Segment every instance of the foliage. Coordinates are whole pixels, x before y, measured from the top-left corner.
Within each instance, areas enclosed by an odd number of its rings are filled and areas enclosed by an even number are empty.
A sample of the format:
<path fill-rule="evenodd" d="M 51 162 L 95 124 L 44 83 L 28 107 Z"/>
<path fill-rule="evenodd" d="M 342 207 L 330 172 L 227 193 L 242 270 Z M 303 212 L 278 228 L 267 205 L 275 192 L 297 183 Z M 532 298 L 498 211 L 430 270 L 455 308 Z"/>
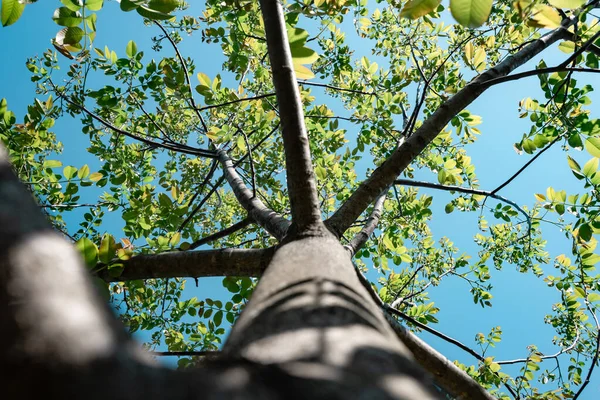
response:
<path fill-rule="evenodd" d="M 561 70 L 552 70 L 541 60 L 536 71 L 544 98 L 525 98 L 519 105 L 520 117 L 531 122 L 530 130 L 515 143 L 516 151 L 535 156 L 561 142 L 566 164 L 581 183 L 579 194 L 550 187 L 526 208 L 508 204 L 486 205 L 486 195 L 457 193 L 445 207 L 446 213 L 482 211 L 474 240 L 480 248 L 478 254 L 466 255 L 449 239 L 432 234 L 433 197 L 416 188 L 392 186 L 376 233 L 355 255 L 356 264 L 376 278 L 379 297 L 423 325 L 435 325 L 440 305 L 431 301 L 427 291 L 451 275 L 465 281 L 475 303 L 491 308 L 493 299 L 492 273 L 509 265 L 543 279 L 560 294 L 561 301 L 553 306 L 544 320 L 556 330 L 555 344 L 563 350 L 555 358 L 569 365 L 556 368 L 532 345 L 517 375 L 506 374 L 500 357 L 488 355 L 501 339 L 501 326 L 475 338 L 483 360 L 463 368 L 485 387 L 502 397 L 504 383 L 523 396 L 539 398 L 572 397 L 582 386 L 591 362 L 596 363 L 598 327 L 596 313 L 600 296 L 595 235 L 600 232 L 600 122 L 589 112 L 591 85 L 578 85 L 573 68 L 598 69 L 600 27 L 580 0 L 527 1 L 451 0 L 451 14 L 459 24 L 448 24 L 446 5 L 436 0 L 380 1 L 309 0 L 286 3 L 288 39 L 301 92 L 324 219 L 348 199 L 359 181 L 358 164 L 370 159 L 378 167 L 427 119 L 470 81 L 573 15 L 579 19 L 559 46 L 570 55 Z M 102 0 L 64 0 L 51 18 L 61 27 L 53 41 L 54 49 L 26 62 L 39 93 L 20 124 L 4 99 L 0 104 L 0 137 L 10 150 L 12 163 L 55 225 L 76 243 L 90 268 L 118 277 L 134 255 L 187 250 L 194 242 L 244 219 L 246 212 L 217 173 L 216 149 L 226 149 L 253 193 L 279 214 L 286 215 L 290 207 L 283 175 L 283 144 L 277 131 L 281 123 L 273 99 L 273 82 L 266 55 L 265 34 L 257 2 L 207 0 L 202 17 L 186 16 L 187 4 L 174 0 L 121 0 L 120 9 L 146 19 L 152 27 L 153 49 L 144 49 L 131 40 L 125 49 L 95 47 L 97 15 L 105 4 Z M 250 297 L 255 281 L 247 277 L 225 277 L 222 284 L 232 296 L 230 300 L 186 298 L 184 278 L 115 282 L 108 286 L 112 302 L 131 331 L 151 331 L 150 348 L 165 346 L 169 351 L 217 350 L 226 332 Z M 479 138 L 481 118 L 466 109 L 458 111 L 426 150 L 416 156 L 402 174 L 408 179 L 432 173 L 439 185 L 478 188 L 479 183 L 467 149 Z M 57 117 L 80 116 L 83 134 L 89 136 L 90 165 L 62 166 L 62 145 L 51 130 Z M 185 35 L 196 37 L 206 45 L 219 46 L 225 58 L 221 73 L 209 77 L 193 60 L 177 50 Z M 255 224 L 212 242 L 211 247 L 265 248 L 278 243 Z M 550 218 L 573 246 L 570 254 L 550 255 L 541 229 Z M 346 31 L 351 18 L 358 34 L 372 45 L 372 57 L 355 57 Z M 2 24 L 13 24 L 23 12 L 24 2 L 2 0 Z M 123 228 L 118 235 L 107 218 L 107 213 L 119 214 Z M 86 80 L 89 73 L 103 76 L 103 85 L 93 86 Z M 344 236 L 350 239 L 363 225 L 357 222 Z M 575 150 L 586 150 L 587 160 L 573 154 Z M 71 213 L 79 225 L 64 222 Z M 81 200 L 96 198 L 92 205 Z"/>

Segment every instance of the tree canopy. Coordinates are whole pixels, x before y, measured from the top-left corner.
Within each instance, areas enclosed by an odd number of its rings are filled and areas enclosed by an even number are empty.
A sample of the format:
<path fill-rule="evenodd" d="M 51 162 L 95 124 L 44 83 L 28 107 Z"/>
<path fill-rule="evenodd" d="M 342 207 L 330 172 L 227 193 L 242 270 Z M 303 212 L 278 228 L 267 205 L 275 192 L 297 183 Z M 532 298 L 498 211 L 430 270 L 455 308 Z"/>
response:
<path fill-rule="evenodd" d="M 596 0 L 501 1 L 481 0 L 422 0 L 394 1 L 317 0 L 287 1 L 270 11 L 278 1 L 208 0 L 202 5 L 173 0 L 61 0 L 51 18 L 58 25 L 50 49 L 25 61 L 37 91 L 24 116 L 12 111 L 9 92 L 0 103 L 0 136 L 15 172 L 32 194 L 51 225 L 78 248 L 90 272 L 129 332 L 137 334 L 156 355 L 175 354 L 182 369 L 198 365 L 217 354 L 238 318 L 271 260 L 289 243 L 331 233 L 345 247 L 362 282 L 402 342 L 449 396 L 472 398 L 585 398 L 598 359 L 600 286 L 596 235 L 600 232 L 600 123 L 591 109 L 594 73 L 600 72 L 600 28 Z M 494 348 L 502 339 L 502 327 L 472 327 L 473 343 L 457 341 L 437 327 L 442 309 L 464 306 L 437 302 L 434 291 L 449 282 L 491 314 L 496 273 L 513 268 L 525 277 L 536 277 L 556 292 L 543 315 L 531 316 L 550 326 L 554 334 L 528 346 L 517 359 L 508 359 Z M 521 162 L 483 167 L 474 163 L 471 154 L 487 132 L 475 108 L 487 90 L 499 93 L 513 81 L 537 81 L 540 87 L 521 100 L 504 119 L 521 119 L 526 133 L 507 131 Z M 547 152 L 553 167 L 572 172 L 569 185 L 559 178 L 541 193 L 521 184 L 519 200 L 503 194 Z M 143 21 L 147 27 L 120 49 L 104 43 L 102 27 L 124 11 L 130 20 Z M 1 18 L 4 36 L 26 20 L 31 1 L 2 0 Z M 466 253 L 451 235 L 438 236 L 433 226 L 452 213 L 474 240 Z M 427 331 L 465 353 L 454 364 L 423 341 Z M 192 287 L 205 277 L 222 277 L 222 290 L 201 299 Z M 504 178 L 496 188 L 480 185 L 476 168 L 496 168 Z M 84 135 L 88 144 L 79 154 L 63 152 L 64 143 L 74 134 Z M 500 93 L 482 108 L 504 110 Z M 57 131 L 57 126 L 74 126 L 81 133 Z M 493 144 L 483 151 L 497 152 Z"/>

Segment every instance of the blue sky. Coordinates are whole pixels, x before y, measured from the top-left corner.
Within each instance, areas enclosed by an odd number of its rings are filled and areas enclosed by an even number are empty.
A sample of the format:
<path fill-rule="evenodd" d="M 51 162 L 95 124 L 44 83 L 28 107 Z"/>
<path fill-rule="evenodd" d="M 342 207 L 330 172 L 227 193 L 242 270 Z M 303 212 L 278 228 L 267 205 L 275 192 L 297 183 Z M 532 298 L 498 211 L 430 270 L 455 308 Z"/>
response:
<path fill-rule="evenodd" d="M 509 266 L 501 271 L 492 270 L 494 288 L 493 308 L 484 310 L 474 303 L 464 283 L 455 278 L 446 278 L 440 286 L 430 290 L 431 297 L 441 308 L 438 318 L 440 322 L 435 328 L 476 349 L 474 338 L 479 331 L 487 334 L 492 327 L 500 325 L 504 333 L 502 341 L 492 353 L 499 359 L 523 358 L 527 355 L 526 346 L 536 343 L 542 353 L 551 354 L 558 349 L 550 343 L 555 331 L 543 322 L 544 315 L 550 313 L 552 303 L 559 300 L 557 292 L 535 277 L 518 273 Z M 469 107 L 470 112 L 483 116 L 483 123 L 478 127 L 483 133 L 477 143 L 469 149 L 482 189 L 491 190 L 495 188 L 529 159 L 529 155 L 517 155 L 512 146 L 529 128 L 528 120 L 518 119 L 517 103 L 525 97 L 534 97 L 540 93 L 536 77 L 500 85 L 489 90 Z M 10 109 L 21 119 L 35 95 L 25 64 L 27 58 L 45 51 L 59 28 L 50 18 L 54 9 L 59 6 L 58 1 L 43 1 L 26 7 L 23 18 L 12 27 L 0 29 L 0 38 L 4 52 L 0 76 L 0 98 L 7 98 Z M 582 189 L 570 171 L 565 157 L 558 145 L 545 154 L 514 182 L 499 193 L 518 203 L 530 206 L 534 204 L 533 193 L 544 193 L 549 185 L 572 193 Z M 98 35 L 95 46 L 101 48 L 105 45 L 123 55 L 128 40 L 135 40 L 139 49 L 151 54 L 149 36 L 159 34 L 155 27 L 146 27 L 135 13 L 121 13 L 116 2 L 107 2 L 98 19 Z M 474 254 L 478 250 L 472 238 L 477 229 L 477 213 L 468 214 L 456 212 L 446 215 L 442 209 L 451 198 L 449 194 L 422 189 L 422 193 L 434 194 L 434 219 L 431 226 L 436 238 L 447 236 L 464 252 Z M 63 163 L 79 166 L 86 162 L 94 169 L 94 161 L 80 151 L 88 145 L 86 136 L 78 132 L 79 126 L 75 120 L 65 118 L 57 123 L 53 130 L 58 134 L 65 146 Z M 197 47 L 198 41 L 188 40 L 181 45 L 182 53 L 194 56 L 197 61 L 197 69 L 212 78 L 220 71 L 222 57 L 218 45 Z M 475 362 L 461 350 L 424 332 L 423 338 L 448 357 L 469 364 Z M 543 226 L 552 256 L 570 252 L 570 244 L 556 228 Z M 191 290 L 197 298 L 226 296 L 218 278 L 201 280 L 199 288 Z M 596 372 L 582 399 L 596 399 L 600 392 L 600 372 Z M 361 56 L 370 54 L 368 42 L 356 41 L 352 46 Z M 565 55 L 554 50 L 549 56 L 543 56 L 549 65 Z M 576 79 L 598 84 L 597 75 L 580 76 Z M 597 94 L 592 93 L 591 97 L 594 105 L 600 101 Z M 532 69 L 539 58 L 527 64 L 524 69 Z M 584 154 L 575 159 L 586 161 L 589 157 Z M 543 266 L 545 272 L 553 269 L 552 265 Z M 120 218 L 115 218 L 114 225 L 117 230 Z M 200 14 L 195 7 L 191 13 Z M 488 221 L 493 222 L 493 216 L 488 216 Z"/>

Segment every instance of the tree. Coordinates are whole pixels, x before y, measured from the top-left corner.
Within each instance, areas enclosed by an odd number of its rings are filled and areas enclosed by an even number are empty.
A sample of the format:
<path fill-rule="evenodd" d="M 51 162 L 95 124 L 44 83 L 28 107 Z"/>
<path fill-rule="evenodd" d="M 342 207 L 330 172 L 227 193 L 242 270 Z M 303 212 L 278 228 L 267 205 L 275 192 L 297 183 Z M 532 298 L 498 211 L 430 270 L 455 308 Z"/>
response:
<path fill-rule="evenodd" d="M 452 14 L 459 24 L 444 25 L 445 7 L 437 1 L 390 2 L 369 10 L 365 1 L 250 2 L 209 0 L 201 18 L 179 15 L 186 5 L 175 0 L 120 1 L 121 11 L 137 11 L 159 34 L 151 40 L 162 58 L 148 61 L 134 40 L 128 43 L 123 58 L 108 47 L 96 48 L 97 12 L 104 6 L 102 0 L 62 0 L 52 19 L 62 27 L 53 40 L 54 50 L 26 62 L 39 95 L 20 125 L 4 99 L 0 105 L 0 135 L 8 151 L 0 157 L 0 261 L 1 347 L 10 396 L 33 397 L 39 384 L 61 397 L 193 397 L 434 398 L 440 391 L 459 398 L 529 397 L 542 398 L 581 397 L 598 361 L 599 338 L 596 311 L 600 283 L 594 273 L 598 206 L 600 123 L 589 115 L 589 85 L 578 86 L 573 73 L 598 71 L 598 20 L 589 20 L 598 1 L 560 0 L 529 2 L 451 1 Z M 479 337 L 480 353 L 432 328 L 438 310 L 426 292 L 448 275 L 467 280 L 475 303 L 491 307 L 490 265 L 500 268 L 505 262 L 544 279 L 562 295 L 547 320 L 557 331 L 558 354 L 544 355 L 534 346 L 523 359 L 502 361 L 486 353 L 500 338 L 500 328 Z M 480 189 L 466 146 L 477 140 L 480 118 L 465 108 L 494 85 L 537 75 L 545 101 L 528 98 L 520 102 L 522 116 L 531 119 L 531 129 L 514 147 L 534 157 L 494 191 Z M 542 154 L 560 141 L 569 166 L 585 192 L 571 195 L 549 188 L 530 209 L 497 194 Z M 488 198 L 499 201 L 491 213 L 502 222 L 490 226 L 482 213 L 476 240 L 481 249 L 474 263 L 445 237 L 436 245 L 430 227 L 432 198 L 414 188 L 449 191 L 454 195 L 445 212 L 482 210 Z M 129 331 L 151 330 L 148 346 L 166 345 L 169 351 L 187 355 L 217 348 L 224 333 L 223 318 L 234 325 L 219 357 L 199 362 L 199 370 L 176 372 L 152 366 L 123 332 L 92 288 L 92 282 L 68 241 L 75 242 L 92 274 L 98 278 Z M 82 132 L 90 137 L 87 152 L 97 157 L 98 171 L 92 174 L 89 165 L 64 167 L 56 155 L 63 147 L 51 130 L 56 119 L 81 116 Z M 203 43 L 218 43 L 224 55 L 223 76 L 208 77 L 182 52 L 182 34 L 201 34 Z M 555 256 L 556 271 L 550 276 L 540 266 L 550 262 L 540 228 L 551 212 L 572 246 L 572 256 Z M 232 294 L 232 301 L 185 299 L 183 278 L 224 276 L 223 284 Z M 454 365 L 409 330 L 432 332 L 477 358 L 477 366 Z M 370 40 L 381 67 L 370 57 L 355 59 L 342 29 L 352 11 L 358 35 Z M 535 70 L 514 71 L 556 44 L 571 54 L 553 67 L 540 60 Z M 2 0 L 2 25 L 15 23 L 26 6 L 14 0 Z M 102 228 L 108 212 L 119 212 L 124 222 L 121 243 Z M 356 166 L 371 157 L 375 166 L 359 184 Z M 569 359 L 569 365 L 537 372 L 549 360 Z M 582 166 L 572 149 L 584 149 L 593 157 Z M 8 162 L 37 199 L 36 205 L 11 172 Z M 424 171 L 434 172 L 438 183 L 419 181 Z M 313 91 L 319 88 L 331 96 L 326 105 Z M 505 372 L 506 364 L 521 365 L 514 377 Z M 89 82 L 99 73 L 112 82 Z M 352 112 L 350 118 L 336 113 L 342 107 Z M 79 229 L 66 220 L 80 217 Z M 193 363 L 191 358 L 182 358 L 181 368 Z M 68 72 L 56 78 L 63 63 Z M 377 278 L 372 285 L 363 274 Z"/>

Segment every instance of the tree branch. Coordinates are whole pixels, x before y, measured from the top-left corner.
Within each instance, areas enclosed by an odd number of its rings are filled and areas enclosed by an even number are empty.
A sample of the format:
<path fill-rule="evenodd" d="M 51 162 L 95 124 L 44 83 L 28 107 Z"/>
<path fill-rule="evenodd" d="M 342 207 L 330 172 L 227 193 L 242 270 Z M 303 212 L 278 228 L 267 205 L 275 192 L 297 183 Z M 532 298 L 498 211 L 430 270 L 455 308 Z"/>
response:
<path fill-rule="evenodd" d="M 188 154 L 200 157 L 211 158 L 215 158 L 217 157 L 215 152 L 210 150 L 194 148 L 183 144 L 173 144 L 161 143 L 153 141 L 124 130 L 118 128 L 99 116 L 89 110 L 84 106 L 74 102 L 66 96 L 50 81 L 49 82 L 54 87 L 55 93 L 69 104 L 77 108 L 95 120 L 116 133 L 118 133 L 135 140 L 146 144 L 153 148 L 157 147 L 181 153 Z"/>
<path fill-rule="evenodd" d="M 215 233 L 200 239 L 194 242 L 190 245 L 189 250 L 192 250 L 203 245 L 222 238 L 230 235 L 240 230 L 253 223 L 253 219 L 247 217 L 227 228 Z"/>
<path fill-rule="evenodd" d="M 408 186 L 431 188 L 445 191 L 458 192 L 467 194 L 480 195 L 493 198 L 508 204 L 512 206 L 524 216 L 528 224 L 528 231 L 531 231 L 531 218 L 518 204 L 502 196 L 496 194 L 495 191 L 487 191 L 471 188 L 467 188 L 451 185 L 445 185 L 427 182 L 404 179 L 396 179 L 393 184 Z"/>
<path fill-rule="evenodd" d="M 189 104 L 195 112 L 202 125 L 203 129 L 208 133 L 208 128 L 195 102 L 193 91 L 190 79 L 189 74 L 185 61 L 182 56 L 177 45 L 174 41 L 170 36 L 164 27 L 157 20 L 152 21 L 159 27 L 172 46 L 179 60 L 181 65 L 184 72 L 187 88 L 188 88 L 189 96 L 188 100 Z"/>
<path fill-rule="evenodd" d="M 241 178 L 235 170 L 232 161 L 224 150 L 219 150 L 218 155 L 224 171 L 224 175 L 232 188 L 237 199 L 240 203 L 247 211 L 250 217 L 271 234 L 278 240 L 282 240 L 290 226 L 290 222 L 274 211 L 265 206 L 263 202 L 258 197 L 254 197 L 252 192 L 246 186 Z"/>
<path fill-rule="evenodd" d="M 388 311 L 386 306 L 379 297 L 369 282 L 360 271 L 356 269 L 357 276 L 373 300 L 384 310 L 384 314 L 386 319 L 400 340 L 409 348 L 416 360 L 421 366 L 435 377 L 436 383 L 442 387 L 448 392 L 457 398 L 477 400 L 498 400 L 493 396 L 466 373 L 440 353 L 424 342 L 413 333 L 400 324 Z"/>
<path fill-rule="evenodd" d="M 388 189 L 385 189 L 377 199 L 373 207 L 371 214 L 365 223 L 363 227 L 345 247 L 350 253 L 352 258 L 356 253 L 356 252 L 362 248 L 371 235 L 372 235 L 378 224 L 382 213 L 387 194 Z"/>
<path fill-rule="evenodd" d="M 326 222 L 329 227 L 339 238 L 383 189 L 391 184 L 394 180 L 431 142 L 454 116 L 476 99 L 487 89 L 484 83 L 505 76 L 546 49 L 552 44 L 564 36 L 562 29 L 572 25 L 578 20 L 576 15 L 564 20 L 561 27 L 550 32 L 531 43 L 474 79 L 462 89 L 444 103 L 424 121 L 422 125 L 393 152 L 391 156 L 364 181 L 359 186 L 349 198 Z"/>
<path fill-rule="evenodd" d="M 137 255 L 126 261 L 114 260 L 124 264 L 123 272 L 118 276 L 111 276 L 108 268 L 104 265 L 98 265 L 96 276 L 108 282 L 114 282 L 141 279 L 168 278 L 173 277 L 190 277 L 195 278 L 213 276 L 236 276 L 253 277 L 260 276 L 268 264 L 274 252 L 273 248 L 266 249 L 221 249 L 198 251 L 178 251 L 147 255 Z"/>
<path fill-rule="evenodd" d="M 265 94 L 259 95 L 251 97 L 243 98 L 226 102 L 218 104 L 204 106 L 197 109 L 198 111 L 202 111 L 221 107 L 247 101 L 252 101 L 269 97 L 275 96 L 277 94 L 273 93 L 267 93 Z"/>
<path fill-rule="evenodd" d="M 276 93 L 282 127 L 282 133 L 286 163 L 288 194 L 290 199 L 292 220 L 299 234 L 308 233 L 313 230 L 322 232 L 322 223 L 308 137 L 306 131 L 301 100 L 296 79 L 286 28 L 282 6 L 278 0 L 261 0 L 260 4 L 264 22 L 268 50 Z"/>

